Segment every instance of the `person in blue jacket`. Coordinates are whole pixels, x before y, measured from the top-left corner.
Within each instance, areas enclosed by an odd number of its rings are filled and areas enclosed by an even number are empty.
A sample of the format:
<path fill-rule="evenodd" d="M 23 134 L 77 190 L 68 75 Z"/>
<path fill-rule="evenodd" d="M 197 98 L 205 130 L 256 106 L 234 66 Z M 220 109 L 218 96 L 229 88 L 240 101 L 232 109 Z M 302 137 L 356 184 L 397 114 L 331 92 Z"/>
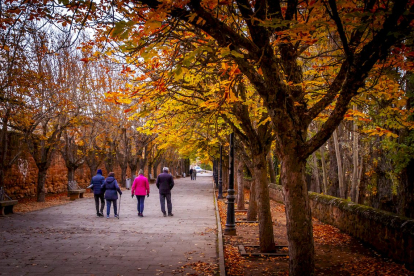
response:
<path fill-rule="evenodd" d="M 110 213 L 111 203 L 113 204 L 114 212 L 114 216 L 118 218 L 117 210 L 117 206 L 118 192 L 121 196 L 122 195 L 122 191 L 121 191 L 115 178 L 115 176 L 114 172 L 110 172 L 105 180 L 105 181 L 101 187 L 104 193 L 104 196 L 106 200 L 107 204 L 107 218 L 109 218 Z"/>
<path fill-rule="evenodd" d="M 105 203 L 104 198 L 104 194 L 101 189 L 101 187 L 104 183 L 105 179 L 102 174 L 102 170 L 98 169 L 96 175 L 92 177 L 91 181 L 91 185 L 87 188 L 92 188 L 94 195 L 95 203 L 97 215 L 99 217 L 103 217 L 104 203 Z M 99 206 L 99 201 L 101 204 L 100 209 Z"/>

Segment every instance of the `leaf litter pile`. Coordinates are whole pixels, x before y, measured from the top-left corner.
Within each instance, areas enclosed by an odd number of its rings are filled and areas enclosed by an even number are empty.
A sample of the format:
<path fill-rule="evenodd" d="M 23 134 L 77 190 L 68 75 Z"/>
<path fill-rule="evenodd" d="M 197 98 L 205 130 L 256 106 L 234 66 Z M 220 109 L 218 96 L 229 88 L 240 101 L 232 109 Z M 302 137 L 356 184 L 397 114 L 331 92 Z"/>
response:
<path fill-rule="evenodd" d="M 330 225 L 324 224 L 313 217 L 313 228 L 315 247 L 315 275 L 333 275 L 337 276 L 344 275 L 410 275 L 414 276 L 414 272 L 409 271 L 401 264 L 397 264 L 391 260 L 383 257 L 379 254 L 350 236 L 342 232 L 337 228 Z M 288 275 L 289 267 L 289 257 L 248 256 L 248 257 L 241 256 L 238 247 L 240 245 L 244 245 L 247 253 L 251 252 L 260 253 L 257 248 L 248 247 L 254 245 L 259 245 L 259 239 L 258 234 L 259 228 L 257 223 L 236 223 L 237 236 L 223 236 L 225 260 L 226 271 L 227 275 Z M 275 243 L 281 245 L 287 245 L 286 222 L 285 209 L 283 204 L 271 201 L 271 208 Z M 223 230 L 225 228 L 227 206 L 225 200 L 218 200 L 219 211 Z M 246 217 L 246 213 L 240 212 L 236 212 L 236 222 L 241 220 Z M 246 208 L 248 209 L 249 191 L 245 189 Z"/>

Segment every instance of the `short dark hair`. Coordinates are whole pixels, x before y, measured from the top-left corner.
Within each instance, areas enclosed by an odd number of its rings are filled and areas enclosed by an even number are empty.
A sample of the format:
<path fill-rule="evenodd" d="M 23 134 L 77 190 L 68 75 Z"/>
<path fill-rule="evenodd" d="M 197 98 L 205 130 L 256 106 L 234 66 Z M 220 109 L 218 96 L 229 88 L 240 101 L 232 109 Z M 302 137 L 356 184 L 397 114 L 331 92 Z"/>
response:
<path fill-rule="evenodd" d="M 114 172 L 110 172 L 108 175 L 108 177 L 114 177 L 115 175 L 115 173 Z"/>

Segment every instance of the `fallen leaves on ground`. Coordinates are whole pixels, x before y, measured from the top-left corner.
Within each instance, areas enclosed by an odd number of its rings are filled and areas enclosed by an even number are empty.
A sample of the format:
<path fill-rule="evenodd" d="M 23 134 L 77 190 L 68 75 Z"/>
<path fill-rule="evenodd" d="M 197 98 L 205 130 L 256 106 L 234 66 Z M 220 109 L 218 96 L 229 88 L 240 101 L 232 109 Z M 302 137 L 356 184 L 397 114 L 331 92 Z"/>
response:
<path fill-rule="evenodd" d="M 324 224 L 313 224 L 313 229 L 314 241 L 321 244 L 325 245 L 329 245 L 342 246 L 350 243 L 352 238 L 348 235 L 344 233 L 343 233 L 337 228 L 330 225 Z"/>
<path fill-rule="evenodd" d="M 408 271 L 406 268 L 391 261 L 385 261 L 376 259 L 378 258 L 368 257 L 359 257 L 351 261 L 344 263 L 341 271 L 348 273 L 351 275 L 370 275 L 374 276 L 381 275 L 413 275 L 413 272 Z"/>
<path fill-rule="evenodd" d="M 217 264 L 202 262 L 203 261 L 199 261 L 197 262 L 191 263 L 183 265 L 182 268 L 190 267 L 191 268 L 202 275 L 215 275 L 218 271 L 218 266 Z"/>
<path fill-rule="evenodd" d="M 15 213 L 23 213 L 30 212 L 47 208 L 60 205 L 66 204 L 70 202 L 71 202 L 69 198 L 68 196 L 67 198 L 67 192 L 63 193 L 53 194 L 50 194 L 46 195 L 46 197 L 45 202 L 38 202 L 36 201 L 36 197 L 29 198 L 19 199 L 18 203 L 13 209 Z M 93 193 L 84 193 L 85 198 L 89 197 L 93 197 Z"/>
<path fill-rule="evenodd" d="M 227 243 L 224 247 L 225 262 L 226 266 L 226 271 L 227 275 L 244 275 L 244 265 L 245 261 L 243 257 L 240 254 L 238 248 Z"/>

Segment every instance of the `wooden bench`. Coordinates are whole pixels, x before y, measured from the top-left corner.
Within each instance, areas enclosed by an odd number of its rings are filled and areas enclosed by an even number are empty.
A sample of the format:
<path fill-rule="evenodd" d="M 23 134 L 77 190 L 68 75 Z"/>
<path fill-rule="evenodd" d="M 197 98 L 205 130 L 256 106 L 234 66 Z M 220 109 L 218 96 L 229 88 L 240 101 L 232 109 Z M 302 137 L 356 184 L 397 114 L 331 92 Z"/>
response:
<path fill-rule="evenodd" d="M 80 189 L 78 190 L 69 190 L 68 193 L 68 198 L 69 196 L 71 201 L 75 200 L 79 198 L 83 198 L 84 196 L 84 194 L 86 190 L 84 189 Z"/>
<path fill-rule="evenodd" d="M 0 215 L 3 216 L 4 216 L 8 214 L 13 214 L 13 206 L 17 204 L 19 202 L 16 200 L 7 200 L 5 201 L 0 201 Z"/>
<path fill-rule="evenodd" d="M 152 174 L 149 174 L 149 183 L 156 183 L 156 179 L 154 178 L 153 178 Z"/>
<path fill-rule="evenodd" d="M 176 178 L 181 178 L 181 175 L 178 173 L 176 173 Z"/>

